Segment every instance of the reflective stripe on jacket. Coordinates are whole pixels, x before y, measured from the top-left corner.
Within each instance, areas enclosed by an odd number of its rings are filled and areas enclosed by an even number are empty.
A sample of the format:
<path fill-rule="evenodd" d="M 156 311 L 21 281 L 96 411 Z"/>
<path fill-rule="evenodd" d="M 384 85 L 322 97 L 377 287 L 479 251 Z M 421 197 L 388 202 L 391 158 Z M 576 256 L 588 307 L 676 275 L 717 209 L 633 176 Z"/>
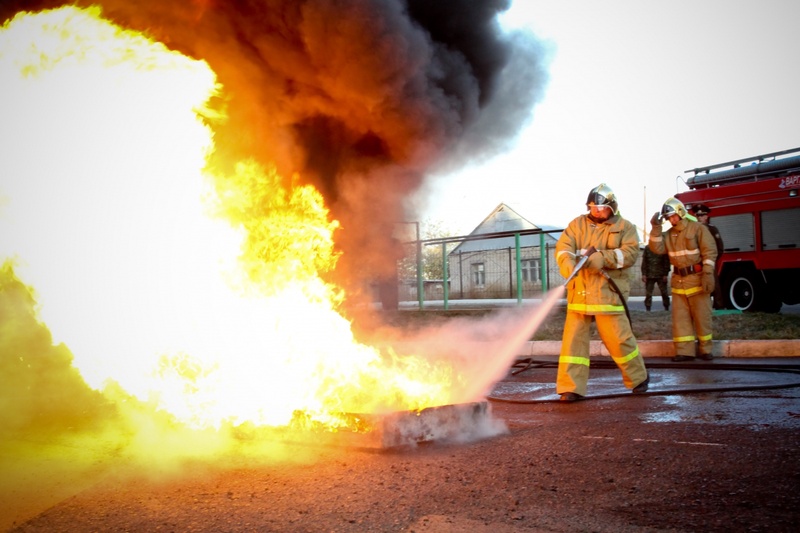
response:
<path fill-rule="evenodd" d="M 668 230 L 660 233 L 656 231 L 651 232 L 649 243 L 650 249 L 656 253 L 667 253 L 673 267 L 682 268 L 690 267 L 701 263 L 703 272 L 713 272 L 717 256 L 716 243 L 712 235 L 706 226 L 701 223 L 683 218 L 679 223 Z M 687 276 L 673 275 L 671 285 L 674 293 L 683 294 L 690 296 L 698 292 L 702 292 L 702 273 L 695 273 Z"/>
<path fill-rule="evenodd" d="M 566 278 L 571 274 L 579 257 L 589 248 L 594 247 L 604 256 L 603 269 L 615 283 L 627 300 L 630 290 L 630 269 L 635 263 L 639 254 L 638 236 L 634 225 L 617 214 L 605 222 L 597 223 L 591 220 L 588 215 L 582 215 L 574 219 L 563 232 L 556 245 L 556 259 L 562 275 Z M 625 309 L 620 297 L 612 289 L 607 279 L 599 272 L 585 268 L 567 285 L 568 310 L 585 314 L 615 314 L 624 313 Z"/>

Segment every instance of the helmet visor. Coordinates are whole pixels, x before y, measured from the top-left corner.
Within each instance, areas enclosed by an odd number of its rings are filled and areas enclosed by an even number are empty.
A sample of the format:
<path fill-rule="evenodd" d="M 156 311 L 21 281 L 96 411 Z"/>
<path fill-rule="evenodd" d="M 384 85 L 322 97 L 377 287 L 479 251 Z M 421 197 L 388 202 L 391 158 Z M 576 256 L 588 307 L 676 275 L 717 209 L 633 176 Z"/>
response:
<path fill-rule="evenodd" d="M 592 191 L 589 195 L 587 202 L 587 206 L 595 205 L 600 206 L 607 206 L 609 202 L 606 196 L 601 193 L 597 191 Z"/>

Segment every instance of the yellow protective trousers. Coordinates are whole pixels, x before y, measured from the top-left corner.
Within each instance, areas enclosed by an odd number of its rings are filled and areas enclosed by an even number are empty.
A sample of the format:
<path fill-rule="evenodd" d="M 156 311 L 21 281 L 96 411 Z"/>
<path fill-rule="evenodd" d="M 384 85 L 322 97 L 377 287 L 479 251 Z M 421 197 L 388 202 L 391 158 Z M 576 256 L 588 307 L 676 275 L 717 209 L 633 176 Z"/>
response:
<path fill-rule="evenodd" d="M 673 286 L 672 290 L 673 302 L 671 315 L 672 319 L 672 331 L 675 350 L 676 355 L 693 356 L 712 353 L 712 306 L 710 294 L 703 292 L 701 287 L 682 289 Z M 696 340 L 698 344 L 696 353 L 695 344 Z"/>
<path fill-rule="evenodd" d="M 565 323 L 557 376 L 557 394 L 572 392 L 584 396 L 586 395 L 590 366 L 590 333 L 592 318 L 596 323 L 598 332 L 603 342 L 622 374 L 623 383 L 630 390 L 648 378 L 643 358 L 639 352 L 637 342 L 632 332 L 627 316 L 623 314 L 605 314 L 589 315 L 568 310 Z"/>

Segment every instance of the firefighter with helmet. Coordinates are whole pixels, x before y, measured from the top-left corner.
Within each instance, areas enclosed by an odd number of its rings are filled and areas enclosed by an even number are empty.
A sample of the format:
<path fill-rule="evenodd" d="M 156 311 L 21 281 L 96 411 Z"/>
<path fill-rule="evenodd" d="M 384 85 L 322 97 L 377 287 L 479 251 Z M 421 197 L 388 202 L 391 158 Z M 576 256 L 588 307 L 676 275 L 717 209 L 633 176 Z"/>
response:
<path fill-rule="evenodd" d="M 602 340 L 621 372 L 624 385 L 635 393 L 647 392 L 649 377 L 628 317 L 625 304 L 630 291 L 630 271 L 639 256 L 639 240 L 635 226 L 620 215 L 615 194 L 604 182 L 590 191 L 586 203 L 588 212 L 572 220 L 556 243 L 556 258 L 561 273 L 567 280 L 567 311 L 558 366 L 556 389 L 561 401 L 572 402 L 583 399 L 586 394 L 590 367 L 590 329 L 593 321 Z M 583 258 L 587 258 L 581 269 L 574 271 Z"/>
<path fill-rule="evenodd" d="M 676 354 L 672 361 L 689 361 L 699 357 L 704 360 L 712 360 L 712 315 L 711 296 L 715 287 L 715 263 L 717 256 L 716 242 L 708 228 L 687 214 L 684 204 L 672 196 L 663 205 L 660 213 L 655 213 L 651 219 L 652 228 L 648 245 L 653 252 L 668 255 L 673 268 L 673 274 L 671 278 L 672 308 L 671 314 L 673 339 Z M 662 223 L 665 218 L 672 226 L 666 231 L 662 231 Z"/>

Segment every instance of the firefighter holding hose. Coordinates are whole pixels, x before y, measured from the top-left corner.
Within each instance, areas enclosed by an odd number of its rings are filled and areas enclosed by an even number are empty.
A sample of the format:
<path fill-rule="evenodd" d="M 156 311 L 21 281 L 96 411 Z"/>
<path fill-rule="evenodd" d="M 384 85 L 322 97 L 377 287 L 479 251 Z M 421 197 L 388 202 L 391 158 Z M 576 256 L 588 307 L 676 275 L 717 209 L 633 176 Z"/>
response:
<path fill-rule="evenodd" d="M 717 256 L 716 242 L 708 228 L 688 215 L 684 203 L 671 196 L 663 205 L 660 213 L 655 213 L 651 219 L 652 228 L 648 246 L 655 253 L 668 255 L 673 268 L 671 281 L 672 303 L 672 332 L 676 355 L 671 359 L 677 362 L 690 361 L 698 357 L 704 360 L 712 360 L 712 315 L 711 296 L 715 287 L 715 263 Z M 666 231 L 662 231 L 662 222 L 665 218 L 672 226 Z"/>
<path fill-rule="evenodd" d="M 647 392 L 649 376 L 632 330 L 626 304 L 630 289 L 630 271 L 639 256 L 639 240 L 636 228 L 619 214 L 617 199 L 610 187 L 603 183 L 590 191 L 586 203 L 589 212 L 574 219 L 563 232 L 556 245 L 556 257 L 561 273 L 567 280 L 567 312 L 558 367 L 556 389 L 561 401 L 570 402 L 581 400 L 586 396 L 590 365 L 590 329 L 593 321 L 602 340 L 622 374 L 624 385 L 635 393 Z"/>

